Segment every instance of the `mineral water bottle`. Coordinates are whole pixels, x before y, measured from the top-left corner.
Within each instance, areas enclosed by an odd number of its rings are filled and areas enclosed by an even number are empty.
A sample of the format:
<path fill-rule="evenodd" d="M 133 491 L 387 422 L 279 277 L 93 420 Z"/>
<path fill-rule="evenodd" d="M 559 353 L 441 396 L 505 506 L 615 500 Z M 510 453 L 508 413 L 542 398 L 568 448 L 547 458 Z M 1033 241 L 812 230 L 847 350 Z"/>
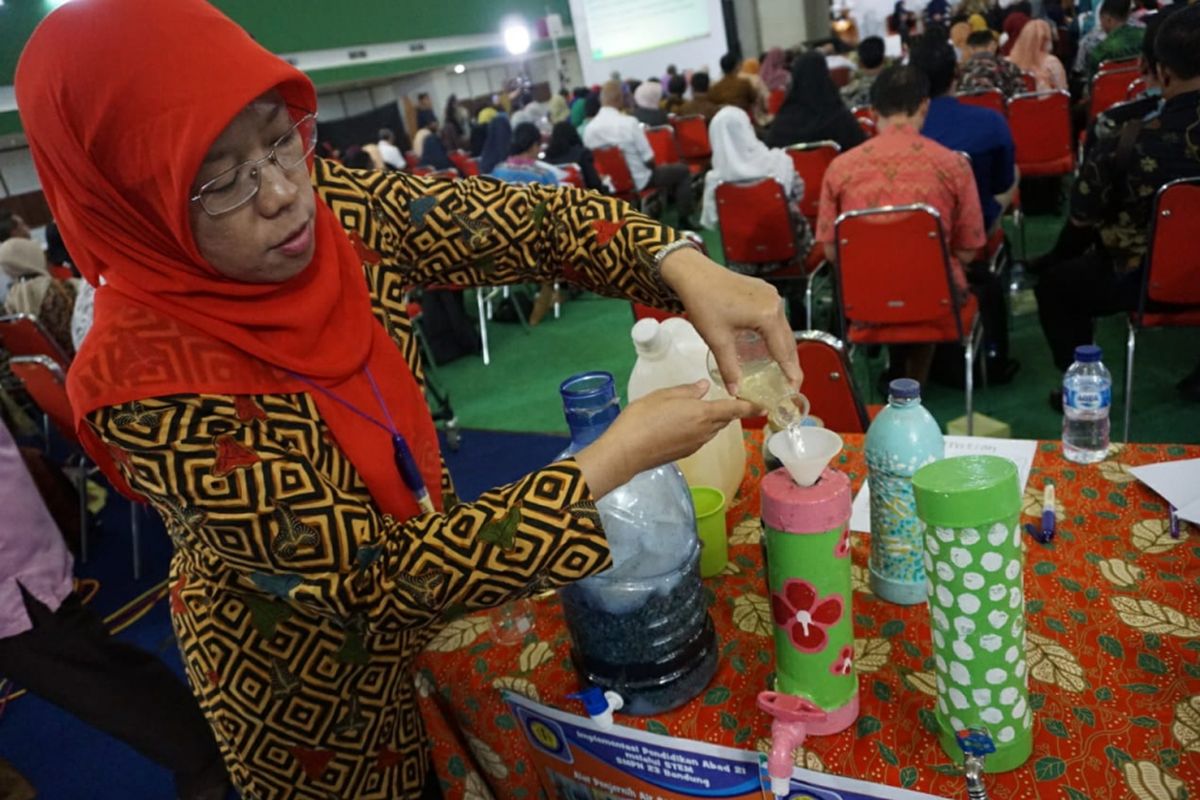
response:
<path fill-rule="evenodd" d="M 1065 373 L 1063 383 L 1063 453 L 1066 458 L 1077 463 L 1094 463 L 1105 459 L 1109 445 L 1112 378 L 1109 371 L 1101 361 L 1102 353 L 1100 346 L 1088 344 L 1077 347 L 1075 351 L 1075 361 Z"/>
<path fill-rule="evenodd" d="M 703 691 L 717 670 L 720 646 L 709 614 L 699 570 L 700 546 L 691 494 L 680 470 L 670 463 L 642 472 L 595 502 L 613 560 L 610 568 L 562 588 L 560 595 L 573 648 L 573 659 L 585 682 L 622 695 L 626 714 L 651 716 L 681 705 Z M 590 371 L 570 378 L 559 387 L 573 442 L 560 458 L 573 455 L 597 439 L 620 413 L 612 374 Z"/>

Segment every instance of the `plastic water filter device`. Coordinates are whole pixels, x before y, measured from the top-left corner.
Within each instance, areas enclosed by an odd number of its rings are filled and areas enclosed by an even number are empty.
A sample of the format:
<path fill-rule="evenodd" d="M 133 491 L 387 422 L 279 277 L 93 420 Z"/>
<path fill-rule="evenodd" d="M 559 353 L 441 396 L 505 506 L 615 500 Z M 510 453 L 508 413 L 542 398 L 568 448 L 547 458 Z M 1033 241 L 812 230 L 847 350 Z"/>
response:
<path fill-rule="evenodd" d="M 853 666 L 849 520 L 851 509 L 851 487 L 847 475 L 827 465 L 843 449 L 840 436 L 822 428 L 802 427 L 775 432 L 767 442 L 768 450 L 785 465 L 765 476 L 761 486 L 762 515 L 767 554 L 768 585 L 775 633 L 776 679 L 774 690 L 759 693 L 758 706 L 773 716 L 772 747 L 767 763 L 773 793 L 781 798 L 788 796 L 795 749 L 802 746 L 807 736 L 836 734 L 853 724 L 859 713 L 858 681 Z"/>

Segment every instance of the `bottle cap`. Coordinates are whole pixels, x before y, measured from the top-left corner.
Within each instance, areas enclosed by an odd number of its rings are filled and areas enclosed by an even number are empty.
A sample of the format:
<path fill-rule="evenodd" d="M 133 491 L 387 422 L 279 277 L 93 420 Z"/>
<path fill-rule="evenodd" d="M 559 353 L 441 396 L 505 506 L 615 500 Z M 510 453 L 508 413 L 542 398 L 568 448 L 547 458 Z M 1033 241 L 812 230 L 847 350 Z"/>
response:
<path fill-rule="evenodd" d="M 889 382 L 889 396 L 898 399 L 920 399 L 920 384 L 916 380 L 909 378 L 898 378 Z"/>
<path fill-rule="evenodd" d="M 1102 356 L 1102 350 L 1100 346 L 1092 344 L 1077 346 L 1075 350 L 1075 361 L 1083 363 L 1095 363 L 1100 361 Z"/>
<path fill-rule="evenodd" d="M 646 318 L 636 322 L 631 331 L 631 337 L 638 353 L 642 355 L 656 355 L 666 350 L 669 339 L 660 328 L 659 322 L 651 318 Z"/>

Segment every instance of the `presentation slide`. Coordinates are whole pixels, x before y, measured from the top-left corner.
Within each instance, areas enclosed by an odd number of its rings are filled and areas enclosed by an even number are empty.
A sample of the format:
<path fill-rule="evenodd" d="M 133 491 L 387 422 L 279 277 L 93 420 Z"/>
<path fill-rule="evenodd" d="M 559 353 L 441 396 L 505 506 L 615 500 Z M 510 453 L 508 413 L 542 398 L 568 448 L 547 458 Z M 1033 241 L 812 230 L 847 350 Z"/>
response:
<path fill-rule="evenodd" d="M 582 0 L 588 22 L 591 57 L 598 61 L 656 48 L 709 35 L 711 31 L 708 0 Z"/>
<path fill-rule="evenodd" d="M 626 78 L 644 79 L 663 75 L 668 65 L 675 64 L 680 71 L 707 69 L 715 78 L 719 77 L 719 60 L 728 48 L 720 0 L 569 0 L 571 15 L 584 82 L 589 85 L 603 83 L 615 72 Z"/>

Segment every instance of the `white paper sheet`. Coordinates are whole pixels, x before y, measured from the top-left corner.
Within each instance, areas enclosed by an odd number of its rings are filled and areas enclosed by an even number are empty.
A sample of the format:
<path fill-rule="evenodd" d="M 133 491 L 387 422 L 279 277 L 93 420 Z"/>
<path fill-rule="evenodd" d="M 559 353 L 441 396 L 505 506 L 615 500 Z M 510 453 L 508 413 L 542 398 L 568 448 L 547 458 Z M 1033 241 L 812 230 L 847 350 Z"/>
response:
<path fill-rule="evenodd" d="M 1036 440 L 958 436 L 950 435 L 945 437 L 945 457 L 972 455 L 991 455 L 1005 457 L 1013 461 L 1017 465 L 1020 489 L 1023 494 L 1027 484 L 1038 444 Z M 853 503 L 850 524 L 851 531 L 870 532 L 869 489 L 865 480 Z"/>
<path fill-rule="evenodd" d="M 1200 526 L 1200 459 L 1187 459 L 1130 468 L 1131 473 L 1175 507 L 1180 518 Z"/>

